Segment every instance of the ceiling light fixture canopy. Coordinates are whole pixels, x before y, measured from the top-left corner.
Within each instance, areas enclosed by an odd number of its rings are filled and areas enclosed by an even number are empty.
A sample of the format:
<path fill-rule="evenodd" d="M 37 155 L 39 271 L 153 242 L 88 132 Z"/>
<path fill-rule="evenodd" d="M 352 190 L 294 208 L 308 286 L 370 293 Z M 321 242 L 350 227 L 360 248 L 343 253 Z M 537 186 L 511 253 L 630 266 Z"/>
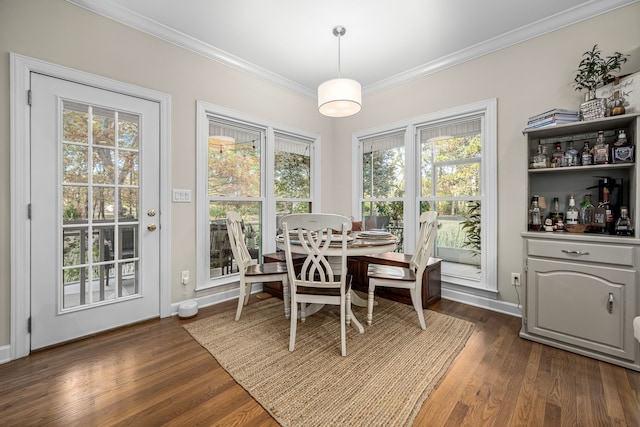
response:
<path fill-rule="evenodd" d="M 352 79 L 341 78 L 340 73 L 340 37 L 346 33 L 346 29 L 340 25 L 333 28 L 333 35 L 338 37 L 338 78 L 326 81 L 318 87 L 318 109 L 321 114 L 332 117 L 343 117 L 350 116 L 357 113 L 361 110 L 361 87 L 360 83 Z"/>

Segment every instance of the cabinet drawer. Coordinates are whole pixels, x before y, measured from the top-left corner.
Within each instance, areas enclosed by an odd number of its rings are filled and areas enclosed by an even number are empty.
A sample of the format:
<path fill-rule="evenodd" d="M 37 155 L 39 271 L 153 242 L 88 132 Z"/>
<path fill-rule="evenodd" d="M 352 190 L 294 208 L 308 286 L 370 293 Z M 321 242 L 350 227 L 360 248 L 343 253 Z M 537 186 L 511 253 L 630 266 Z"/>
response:
<path fill-rule="evenodd" d="M 532 256 L 577 261 L 612 264 L 630 266 L 634 266 L 634 248 L 630 246 L 607 244 L 582 243 L 573 241 L 550 241 L 544 240 L 528 239 L 528 255 Z"/>

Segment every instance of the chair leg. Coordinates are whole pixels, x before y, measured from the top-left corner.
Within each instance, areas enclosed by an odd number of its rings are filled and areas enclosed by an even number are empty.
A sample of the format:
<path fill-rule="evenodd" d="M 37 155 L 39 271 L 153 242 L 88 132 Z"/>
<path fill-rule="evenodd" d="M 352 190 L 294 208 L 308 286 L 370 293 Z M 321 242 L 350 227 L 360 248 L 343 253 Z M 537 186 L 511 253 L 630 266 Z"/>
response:
<path fill-rule="evenodd" d="M 345 295 L 346 307 L 350 308 L 346 310 L 346 317 L 345 322 L 346 320 L 346 325 L 350 325 L 351 323 L 351 313 L 352 313 L 350 309 L 351 305 L 351 291 L 347 291 Z"/>
<path fill-rule="evenodd" d="M 374 303 L 374 299 L 375 285 L 371 283 L 371 279 L 370 282 L 368 291 L 367 310 L 367 324 L 370 325 L 372 324 L 372 316 Z"/>
<path fill-rule="evenodd" d="M 284 305 L 285 317 L 287 319 L 289 319 L 291 314 L 290 303 L 290 296 L 288 283 L 288 279 L 284 278 L 282 282 L 283 292 Z"/>
<path fill-rule="evenodd" d="M 410 290 L 411 299 L 418 316 L 421 329 L 426 331 L 426 328 L 422 304 L 421 291 L 416 287 Z"/>
<path fill-rule="evenodd" d="M 290 324 L 290 333 L 289 352 L 293 352 L 295 347 L 295 343 L 297 323 L 297 304 L 295 298 L 296 297 L 292 297 L 291 305 Z"/>
<path fill-rule="evenodd" d="M 300 303 L 300 318 L 301 322 L 305 322 L 306 318 L 306 303 Z"/>
<path fill-rule="evenodd" d="M 341 329 L 341 354 L 343 357 L 346 356 L 346 319 L 347 313 L 346 296 L 342 296 L 341 301 L 340 319 Z"/>
<path fill-rule="evenodd" d="M 247 286 L 251 286 L 250 284 L 240 283 L 239 292 L 238 304 L 235 319 L 237 322 L 240 318 L 243 306 L 244 305 L 245 305 L 248 298 L 247 298 L 251 291 L 247 292 Z"/>

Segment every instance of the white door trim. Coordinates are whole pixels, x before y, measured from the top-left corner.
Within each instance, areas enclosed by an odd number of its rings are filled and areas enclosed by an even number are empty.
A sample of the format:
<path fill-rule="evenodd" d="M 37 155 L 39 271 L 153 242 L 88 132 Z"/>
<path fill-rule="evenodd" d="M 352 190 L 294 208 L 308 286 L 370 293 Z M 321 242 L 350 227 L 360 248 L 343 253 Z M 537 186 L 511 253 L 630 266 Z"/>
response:
<path fill-rule="evenodd" d="M 160 111 L 160 224 L 160 317 L 167 317 L 171 315 L 170 260 L 171 215 L 170 196 L 170 116 L 171 99 L 170 95 L 87 73 L 10 52 L 10 114 L 11 136 L 10 146 L 11 210 L 11 325 L 10 360 L 26 356 L 30 353 L 30 336 L 28 330 L 28 322 L 30 315 L 31 280 L 30 275 L 30 224 L 27 211 L 30 201 L 30 109 L 27 96 L 30 85 L 30 73 L 35 72 L 95 87 L 145 99 L 159 103 Z"/>

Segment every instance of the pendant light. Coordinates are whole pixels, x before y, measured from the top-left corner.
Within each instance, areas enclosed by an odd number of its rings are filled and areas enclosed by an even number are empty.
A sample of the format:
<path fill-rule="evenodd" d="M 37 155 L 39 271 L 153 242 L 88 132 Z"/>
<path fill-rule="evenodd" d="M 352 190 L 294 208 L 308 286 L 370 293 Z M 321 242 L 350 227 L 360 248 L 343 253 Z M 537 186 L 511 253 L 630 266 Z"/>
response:
<path fill-rule="evenodd" d="M 357 113 L 361 110 L 361 87 L 360 83 L 354 80 L 340 77 L 340 37 L 346 33 L 346 29 L 340 25 L 333 28 L 333 35 L 338 37 L 338 78 L 326 81 L 318 87 L 318 108 L 320 113 L 326 116 L 335 117 L 343 117 L 350 116 Z"/>

